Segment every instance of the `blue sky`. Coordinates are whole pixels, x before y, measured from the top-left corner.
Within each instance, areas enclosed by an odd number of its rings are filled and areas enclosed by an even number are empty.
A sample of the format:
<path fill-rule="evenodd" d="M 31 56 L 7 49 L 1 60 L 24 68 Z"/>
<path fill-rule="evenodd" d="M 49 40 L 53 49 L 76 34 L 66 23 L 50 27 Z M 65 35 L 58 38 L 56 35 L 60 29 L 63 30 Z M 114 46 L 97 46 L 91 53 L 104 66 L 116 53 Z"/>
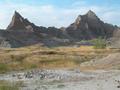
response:
<path fill-rule="evenodd" d="M 37 25 L 42 26 L 48 26 L 46 27 L 53 26 L 60 27 L 65 26 L 65 27 L 67 26 L 75 20 L 77 16 L 81 14 L 85 14 L 87 11 L 91 9 L 92 10 L 104 21 L 115 25 L 115 24 L 119 26 L 120 24 L 120 8 L 119 3 L 120 5 L 120 0 L 0 0 L 0 20 L 0 28 L 6 28 L 9 23 L 10 23 L 12 16 L 13 15 L 15 10 L 17 10 L 20 14 L 26 18 L 30 19 L 29 20 Z"/>

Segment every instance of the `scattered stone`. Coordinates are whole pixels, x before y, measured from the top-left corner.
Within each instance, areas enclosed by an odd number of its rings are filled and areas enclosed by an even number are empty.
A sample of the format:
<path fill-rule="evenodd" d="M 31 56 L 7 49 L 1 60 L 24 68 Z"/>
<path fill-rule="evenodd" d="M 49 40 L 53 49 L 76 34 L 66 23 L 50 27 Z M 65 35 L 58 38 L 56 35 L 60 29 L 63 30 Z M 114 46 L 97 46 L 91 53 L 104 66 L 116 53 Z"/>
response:
<path fill-rule="evenodd" d="M 119 88 L 120 88 L 120 84 L 119 86 L 116 87 Z"/>

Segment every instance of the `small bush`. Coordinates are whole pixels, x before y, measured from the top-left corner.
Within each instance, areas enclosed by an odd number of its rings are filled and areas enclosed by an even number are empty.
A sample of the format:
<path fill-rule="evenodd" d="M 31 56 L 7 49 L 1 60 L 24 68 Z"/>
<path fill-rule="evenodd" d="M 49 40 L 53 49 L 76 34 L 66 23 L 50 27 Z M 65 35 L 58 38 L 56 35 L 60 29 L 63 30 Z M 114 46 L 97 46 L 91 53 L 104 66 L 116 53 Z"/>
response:
<path fill-rule="evenodd" d="M 94 44 L 94 48 L 97 49 L 102 49 L 106 48 L 106 41 L 104 39 L 100 38 L 92 40 L 93 44 Z"/>

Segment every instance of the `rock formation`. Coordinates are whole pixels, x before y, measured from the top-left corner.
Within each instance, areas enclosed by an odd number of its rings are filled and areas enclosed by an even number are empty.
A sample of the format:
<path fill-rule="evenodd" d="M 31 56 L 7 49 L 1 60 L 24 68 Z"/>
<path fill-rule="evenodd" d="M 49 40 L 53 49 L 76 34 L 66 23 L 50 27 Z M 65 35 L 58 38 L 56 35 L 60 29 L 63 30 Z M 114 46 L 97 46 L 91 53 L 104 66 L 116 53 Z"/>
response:
<path fill-rule="evenodd" d="M 67 28 L 66 30 L 68 34 L 72 37 L 76 39 L 81 40 L 86 39 L 84 40 L 88 39 L 92 39 L 100 37 L 107 38 L 112 37 L 114 30 L 117 29 L 115 26 L 108 24 L 105 23 L 98 18 L 94 12 L 90 10 L 89 12 L 84 15 L 79 15 L 75 22 L 68 27 Z"/>
<path fill-rule="evenodd" d="M 31 45 L 36 44 L 41 44 L 47 46 L 57 46 L 66 45 L 70 45 L 74 43 L 78 42 L 82 40 L 88 40 L 100 37 L 107 39 L 109 39 L 115 37 L 114 33 L 118 31 L 119 31 L 117 26 L 114 26 L 110 24 L 105 23 L 98 18 L 96 14 L 92 11 L 90 10 L 84 15 L 79 15 L 73 24 L 66 28 L 60 28 L 60 29 L 53 27 L 48 27 L 48 28 L 41 26 L 37 26 L 29 21 L 30 20 L 26 19 L 23 17 L 16 11 L 15 12 L 12 19 L 11 23 L 8 26 L 6 30 L 0 30 L 0 46 L 7 47 L 19 47 Z"/>
<path fill-rule="evenodd" d="M 28 31 L 33 30 L 33 26 L 36 26 L 34 24 L 30 22 L 26 19 L 24 19 L 16 10 L 14 14 L 15 15 L 13 15 L 11 23 L 8 25 L 7 30 L 30 30 Z"/>

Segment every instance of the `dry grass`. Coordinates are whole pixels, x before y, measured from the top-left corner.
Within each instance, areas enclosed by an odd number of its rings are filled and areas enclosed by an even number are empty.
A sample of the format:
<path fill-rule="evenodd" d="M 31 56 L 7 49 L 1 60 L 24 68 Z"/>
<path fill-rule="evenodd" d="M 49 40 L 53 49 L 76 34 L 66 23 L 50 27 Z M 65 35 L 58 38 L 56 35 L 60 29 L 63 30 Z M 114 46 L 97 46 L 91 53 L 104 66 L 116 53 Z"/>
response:
<path fill-rule="evenodd" d="M 38 45 L 34 45 L 36 46 L 31 46 L 27 47 L 12 49 L 1 49 L 0 52 L 0 71 L 1 73 L 6 71 L 17 70 L 22 70 L 36 68 L 71 68 L 80 67 L 80 64 L 84 62 L 89 61 L 95 58 L 101 58 L 106 56 L 110 54 L 110 53 L 114 53 L 119 52 L 119 50 L 109 49 L 94 49 L 94 48 L 90 46 L 72 47 L 62 47 L 52 48 L 42 47 Z"/>

